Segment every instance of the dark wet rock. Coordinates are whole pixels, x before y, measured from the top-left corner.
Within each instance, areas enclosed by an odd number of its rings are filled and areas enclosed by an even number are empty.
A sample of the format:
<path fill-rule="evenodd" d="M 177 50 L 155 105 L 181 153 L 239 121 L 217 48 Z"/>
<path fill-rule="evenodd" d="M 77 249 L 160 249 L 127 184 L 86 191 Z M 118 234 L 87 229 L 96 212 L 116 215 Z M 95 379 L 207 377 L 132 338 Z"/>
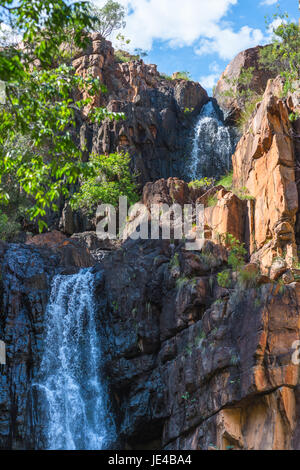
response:
<path fill-rule="evenodd" d="M 105 120 L 101 126 L 88 127 L 87 123 L 82 122 L 80 133 L 81 138 L 87 145 L 88 149 L 98 153 L 111 153 L 117 151 L 124 151 L 130 153 L 132 160 L 132 168 L 139 173 L 139 179 L 142 184 L 162 178 L 173 176 L 182 177 L 185 173 L 186 166 L 189 155 L 190 140 L 195 118 L 203 106 L 209 99 L 206 92 L 199 83 L 183 80 L 167 80 L 159 74 L 155 65 L 147 65 L 141 60 L 137 60 L 127 63 L 119 63 L 116 59 L 111 43 L 106 41 L 97 34 L 93 34 L 89 45 L 86 50 L 79 53 L 73 63 L 77 73 L 85 75 L 89 73 L 100 78 L 101 82 L 106 85 L 108 92 L 96 97 L 94 105 L 104 105 L 111 111 L 125 113 L 126 119 L 118 122 L 112 122 Z M 68 223 L 68 227 L 72 229 L 72 223 Z"/>
<path fill-rule="evenodd" d="M 128 240 L 118 249 L 112 250 L 104 260 L 93 267 L 98 308 L 105 331 L 105 373 L 109 381 L 111 400 L 117 416 L 120 448 L 137 449 L 206 449 L 210 448 L 275 449 L 298 448 L 298 409 L 295 404 L 299 401 L 299 365 L 292 363 L 293 343 L 299 336 L 300 283 L 287 284 L 283 292 L 277 285 L 268 284 L 252 289 L 221 289 L 216 281 L 217 273 L 226 266 L 227 250 L 207 240 L 203 252 L 185 252 L 183 243 L 175 246 L 168 241 L 138 241 Z M 1 307 L 0 336 L 7 344 L 7 366 L 1 368 L 0 417 L 0 448 L 39 448 L 43 446 L 41 419 L 43 404 L 37 401 L 32 387 L 39 365 L 43 346 L 44 316 L 53 275 L 66 268 L 60 265 L 61 255 L 59 251 L 30 245 L 1 245 Z"/>

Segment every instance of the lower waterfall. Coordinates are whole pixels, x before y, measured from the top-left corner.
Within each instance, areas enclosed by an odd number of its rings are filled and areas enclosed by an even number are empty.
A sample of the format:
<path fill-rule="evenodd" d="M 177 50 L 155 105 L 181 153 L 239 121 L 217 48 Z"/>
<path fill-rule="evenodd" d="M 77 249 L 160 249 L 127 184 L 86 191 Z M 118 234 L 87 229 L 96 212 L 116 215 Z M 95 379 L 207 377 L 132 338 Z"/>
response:
<path fill-rule="evenodd" d="M 189 171 L 189 179 L 194 180 L 199 179 L 205 176 L 209 177 L 220 176 L 231 170 L 231 157 L 234 151 L 234 143 L 229 128 L 225 126 L 218 115 L 212 102 L 210 100 L 202 109 L 198 120 L 195 127 L 192 148 L 191 164 Z"/>
<path fill-rule="evenodd" d="M 42 398 L 44 419 L 43 424 L 47 450 L 97 450 L 106 449 L 115 436 L 115 428 L 113 419 L 108 410 L 108 400 L 106 387 L 101 375 L 101 335 L 99 331 L 100 322 L 97 318 L 97 310 L 94 298 L 94 284 L 93 275 L 89 269 L 82 270 L 77 274 L 68 276 L 58 275 L 53 279 L 50 299 L 46 312 L 45 323 L 46 327 L 44 347 L 39 376 L 39 381 L 35 384 Z"/>

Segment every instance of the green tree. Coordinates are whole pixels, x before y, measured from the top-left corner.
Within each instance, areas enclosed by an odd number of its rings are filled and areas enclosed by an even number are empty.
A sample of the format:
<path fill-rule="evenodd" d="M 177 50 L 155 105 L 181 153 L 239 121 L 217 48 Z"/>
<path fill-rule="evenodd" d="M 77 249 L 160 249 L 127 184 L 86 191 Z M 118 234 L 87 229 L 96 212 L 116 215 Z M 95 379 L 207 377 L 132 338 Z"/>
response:
<path fill-rule="evenodd" d="M 297 23 L 290 21 L 288 14 L 284 13 L 285 14 L 276 14 L 273 16 L 273 20 L 281 20 L 281 24 L 275 28 L 273 28 L 273 36 L 272 43 L 261 50 L 260 62 L 262 66 L 279 73 L 285 79 L 284 92 L 286 95 L 289 91 L 293 92 L 300 89 L 300 28 Z M 271 22 L 268 20 L 267 24 Z"/>
<path fill-rule="evenodd" d="M 120 29 L 124 29 L 126 25 L 125 18 L 125 9 L 117 2 L 112 0 L 108 0 L 103 8 L 98 8 L 94 6 L 90 6 L 90 11 L 92 18 L 92 30 L 98 32 L 105 38 L 109 37 L 112 33 L 112 32 Z"/>
<path fill-rule="evenodd" d="M 85 30 L 91 27 L 92 21 L 88 4 L 84 3 L 68 3 L 62 0 L 54 2 L 50 0 L 20 0 L 17 5 L 13 0 L 0 1 L 0 22 L 10 26 L 22 36 L 24 47 L 18 47 L 14 44 L 0 50 L 0 81 L 4 81 L 6 86 L 6 102 L 0 105 L 0 201 L 2 209 L 4 203 L 8 203 L 10 195 L 6 190 L 8 180 L 12 177 L 21 190 L 34 200 L 29 212 L 31 218 L 37 218 L 40 230 L 47 225 L 42 219 L 46 214 L 46 208 L 57 210 L 56 202 L 61 195 L 68 196 L 70 185 L 76 182 L 81 175 L 89 174 L 91 165 L 82 161 L 82 150 L 75 144 L 74 137 L 77 118 L 84 108 L 90 122 L 99 122 L 106 118 L 119 120 L 123 115 L 108 112 L 104 107 L 94 109 L 91 105 L 95 95 L 99 90 L 106 91 L 98 79 L 90 76 L 84 78 L 76 75 L 74 69 L 65 65 L 54 67 L 60 53 L 58 48 L 67 41 L 67 33 L 70 27 L 74 32 L 74 43 L 79 47 L 84 47 L 87 39 Z M 27 143 L 26 148 L 16 144 L 16 140 L 21 136 L 26 137 Z"/>
<path fill-rule="evenodd" d="M 176 79 L 181 79 L 189 81 L 191 81 L 191 76 L 190 72 L 185 71 L 175 72 Z"/>
<path fill-rule="evenodd" d="M 119 196 L 127 196 L 130 205 L 136 203 L 139 199 L 134 175 L 132 175 L 129 168 L 130 158 L 128 154 L 120 153 L 108 155 L 92 155 L 91 160 L 91 170 L 89 175 L 82 178 L 79 192 L 75 194 L 71 200 L 71 207 L 74 209 L 86 209 L 91 212 L 98 203 L 108 203 L 117 206 L 119 201 Z"/>

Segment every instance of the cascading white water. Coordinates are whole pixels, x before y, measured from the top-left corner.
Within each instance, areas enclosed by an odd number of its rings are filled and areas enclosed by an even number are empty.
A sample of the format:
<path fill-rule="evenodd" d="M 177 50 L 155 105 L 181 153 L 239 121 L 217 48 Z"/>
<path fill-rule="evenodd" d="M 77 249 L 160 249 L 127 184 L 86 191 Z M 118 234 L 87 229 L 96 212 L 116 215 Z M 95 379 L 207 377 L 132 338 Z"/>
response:
<path fill-rule="evenodd" d="M 211 100 L 203 107 L 196 125 L 195 130 L 192 148 L 192 155 L 189 176 L 191 180 L 199 179 L 205 176 L 212 176 L 224 174 L 231 169 L 231 157 L 234 150 L 230 133 L 228 129 L 219 118 Z"/>
<path fill-rule="evenodd" d="M 81 270 L 78 274 L 69 276 L 57 275 L 53 280 L 50 300 L 47 308 L 45 320 L 46 330 L 43 355 L 40 370 L 40 380 L 36 385 L 42 396 L 45 419 L 45 426 L 46 448 L 52 450 L 99 450 L 107 448 L 115 433 L 114 422 L 107 408 L 108 402 L 105 384 L 101 377 L 101 337 L 99 333 L 99 321 L 97 322 L 97 311 L 94 300 L 94 278 L 90 270 Z"/>

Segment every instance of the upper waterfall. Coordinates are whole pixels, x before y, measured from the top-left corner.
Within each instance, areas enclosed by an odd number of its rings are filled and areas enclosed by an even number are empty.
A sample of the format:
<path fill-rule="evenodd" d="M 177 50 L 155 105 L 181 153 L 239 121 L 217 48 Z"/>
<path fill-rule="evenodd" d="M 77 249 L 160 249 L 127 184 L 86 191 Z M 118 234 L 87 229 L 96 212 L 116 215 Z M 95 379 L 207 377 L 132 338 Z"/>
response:
<path fill-rule="evenodd" d="M 53 279 L 50 301 L 47 308 L 45 320 L 46 330 L 43 355 L 40 370 L 40 380 L 35 384 L 41 398 L 45 416 L 43 425 L 45 429 L 46 448 L 52 450 L 99 450 L 107 448 L 115 436 L 115 429 L 112 417 L 108 410 L 108 400 L 106 388 L 101 372 L 101 334 L 99 330 L 100 322 L 97 318 L 97 310 L 94 300 L 94 288 L 93 275 L 89 269 L 80 271 L 77 275 L 66 276 L 58 275 Z"/>
<path fill-rule="evenodd" d="M 202 109 L 195 127 L 194 132 L 190 170 L 188 175 L 190 180 L 195 180 L 204 177 L 210 177 L 219 176 L 228 172 L 231 168 L 231 157 L 234 151 L 234 140 L 229 128 L 224 125 L 217 112 L 212 101 L 209 101 Z"/>

